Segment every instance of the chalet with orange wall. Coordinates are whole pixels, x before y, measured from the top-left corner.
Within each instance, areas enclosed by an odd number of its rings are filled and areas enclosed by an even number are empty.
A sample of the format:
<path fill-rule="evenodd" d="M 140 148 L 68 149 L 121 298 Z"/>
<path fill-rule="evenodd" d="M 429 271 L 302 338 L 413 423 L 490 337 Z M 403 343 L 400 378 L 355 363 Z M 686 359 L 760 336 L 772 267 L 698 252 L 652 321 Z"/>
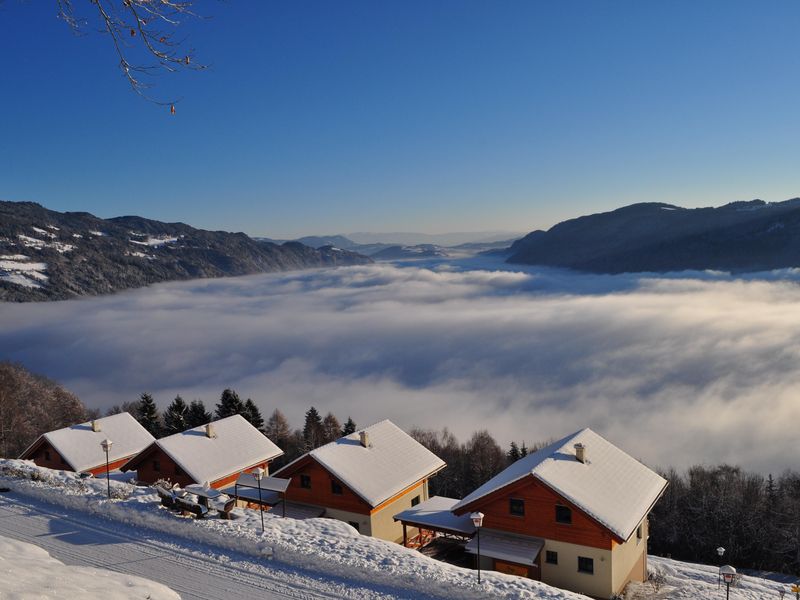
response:
<path fill-rule="evenodd" d="M 32 460 L 39 466 L 53 469 L 92 473 L 98 475 L 105 473 L 107 468 L 111 471 L 118 469 L 155 440 L 130 414 L 126 412 L 71 426 L 43 434 L 22 453 L 21 459 Z M 108 461 L 101 444 L 106 439 L 112 442 L 109 450 Z"/>
<path fill-rule="evenodd" d="M 386 420 L 311 451 L 276 472 L 274 476 L 292 479 L 286 494 L 287 501 L 325 509 L 325 516 L 348 522 L 362 534 L 398 542 L 403 538 L 402 526 L 394 521 L 393 515 L 428 498 L 428 479 L 446 466 L 443 461 L 391 422 Z"/>
<path fill-rule="evenodd" d="M 454 515 L 467 515 L 473 512 L 484 513 L 481 531 L 481 567 L 533 578 L 552 585 L 598 598 L 607 598 L 622 591 L 629 581 L 644 581 L 647 576 L 647 515 L 668 484 L 663 478 L 591 430 L 584 429 L 521 459 L 453 506 Z M 469 552 L 477 553 L 477 539 L 473 538 L 466 547 Z"/>
<path fill-rule="evenodd" d="M 211 423 L 156 440 L 122 467 L 123 471 L 137 470 L 138 481 L 151 484 L 161 479 L 176 483 L 183 487 L 190 484 L 207 484 L 218 489 L 232 485 L 241 473 L 260 467 L 268 471 L 269 463 L 283 453 L 278 447 L 240 415 L 234 415 Z"/>

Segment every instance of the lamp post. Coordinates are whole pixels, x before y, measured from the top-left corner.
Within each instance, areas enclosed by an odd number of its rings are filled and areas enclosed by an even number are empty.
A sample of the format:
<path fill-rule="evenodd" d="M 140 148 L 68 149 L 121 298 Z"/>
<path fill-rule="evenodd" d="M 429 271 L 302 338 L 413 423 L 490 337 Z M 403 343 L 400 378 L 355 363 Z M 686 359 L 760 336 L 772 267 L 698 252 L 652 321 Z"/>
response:
<path fill-rule="evenodd" d="M 722 558 L 725 552 L 725 548 L 721 546 L 715 549 L 718 555 L 719 559 L 719 564 L 721 568 L 722 562 Z M 721 572 L 718 572 L 718 588 L 720 587 L 721 583 Z"/>
<path fill-rule="evenodd" d="M 261 490 L 260 483 L 265 473 L 264 469 L 258 466 L 253 472 L 254 477 L 258 483 L 259 499 L 259 510 L 261 518 L 262 534 L 264 533 L 263 506 L 262 501 Z"/>
<path fill-rule="evenodd" d="M 101 446 L 104 451 L 106 455 L 107 479 L 107 489 L 108 499 L 112 498 L 111 497 L 110 492 L 110 479 L 109 456 L 109 452 L 113 442 L 107 438 L 101 442 Z"/>
<path fill-rule="evenodd" d="M 734 581 L 736 574 L 736 569 L 729 565 L 725 565 L 720 568 L 720 572 L 724 581 L 726 584 L 726 600 L 730 600 L 729 599 L 730 584 Z"/>
<path fill-rule="evenodd" d="M 477 559 L 478 581 L 479 585 L 481 583 L 480 544 L 480 533 L 484 517 L 484 514 L 478 511 L 471 513 L 470 517 L 475 528 L 477 533 Z"/>

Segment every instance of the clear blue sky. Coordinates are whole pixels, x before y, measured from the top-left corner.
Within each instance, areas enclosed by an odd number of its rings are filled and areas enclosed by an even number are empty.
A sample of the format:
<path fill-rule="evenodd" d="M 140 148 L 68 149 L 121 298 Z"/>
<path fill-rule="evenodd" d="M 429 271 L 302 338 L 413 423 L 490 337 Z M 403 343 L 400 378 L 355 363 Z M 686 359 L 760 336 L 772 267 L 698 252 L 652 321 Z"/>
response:
<path fill-rule="evenodd" d="M 197 10 L 214 18 L 186 28 L 199 59 L 213 65 L 208 71 L 158 77 L 155 96 L 183 96 L 175 116 L 133 94 L 118 70 L 110 41 L 98 33 L 76 38 L 56 16 L 56 0 L 6 0 L 0 6 L 0 199 L 36 201 L 56 210 L 85 210 L 103 217 L 132 214 L 214 228 L 277 236 L 358 231 L 532 230 L 568 217 L 640 201 L 663 201 L 696 207 L 758 197 L 776 201 L 800 194 L 800 54 L 797 50 L 800 4 L 794 0 L 763 3 L 727 1 L 622 2 L 300 1 L 235 0 L 197 3 Z M 89 0 L 73 0 L 83 14 L 92 15 Z"/>

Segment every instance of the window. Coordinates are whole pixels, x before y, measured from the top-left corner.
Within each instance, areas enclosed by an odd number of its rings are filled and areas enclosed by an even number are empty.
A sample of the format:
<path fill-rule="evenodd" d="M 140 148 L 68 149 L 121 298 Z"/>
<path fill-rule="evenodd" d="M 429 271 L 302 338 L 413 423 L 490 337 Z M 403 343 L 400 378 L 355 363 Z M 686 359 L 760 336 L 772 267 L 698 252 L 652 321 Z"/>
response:
<path fill-rule="evenodd" d="M 159 472 L 161 471 L 160 461 L 157 459 L 155 461 L 154 459 L 152 465 L 154 471 Z"/>
<path fill-rule="evenodd" d="M 45 460 L 50 461 L 51 459 L 50 451 L 49 450 L 45 450 L 44 454 L 45 458 Z"/>
<path fill-rule="evenodd" d="M 566 524 L 572 524 L 572 514 L 570 508 L 562 505 L 556 505 L 555 510 L 555 517 L 557 523 Z"/>
<path fill-rule="evenodd" d="M 331 480 L 331 490 L 332 494 L 337 495 L 342 495 L 343 493 L 342 485 L 338 482 L 334 480 Z"/>
<path fill-rule="evenodd" d="M 642 526 L 641 524 L 636 528 L 636 533 L 637 543 L 641 541 L 643 536 Z"/>
<path fill-rule="evenodd" d="M 359 523 L 355 522 L 348 522 L 348 524 L 352 526 L 356 531 L 360 532 L 360 528 Z"/>
<path fill-rule="evenodd" d="M 593 574 L 594 570 L 593 565 L 593 559 L 591 558 L 578 556 L 578 571 L 584 573 Z"/>
<path fill-rule="evenodd" d="M 558 564 L 558 553 L 555 551 L 546 551 L 546 555 L 545 559 L 546 563 L 556 565 Z"/>
<path fill-rule="evenodd" d="M 311 489 L 311 479 L 309 475 L 301 474 L 300 477 L 300 487 L 306 489 Z"/>
<path fill-rule="evenodd" d="M 524 500 L 515 498 L 511 498 L 509 501 L 509 511 L 511 515 L 518 516 L 524 516 L 525 512 Z"/>
<path fill-rule="evenodd" d="M 411 501 L 411 505 L 412 507 L 417 506 L 420 502 L 420 496 L 418 495 L 414 497 L 413 497 Z"/>

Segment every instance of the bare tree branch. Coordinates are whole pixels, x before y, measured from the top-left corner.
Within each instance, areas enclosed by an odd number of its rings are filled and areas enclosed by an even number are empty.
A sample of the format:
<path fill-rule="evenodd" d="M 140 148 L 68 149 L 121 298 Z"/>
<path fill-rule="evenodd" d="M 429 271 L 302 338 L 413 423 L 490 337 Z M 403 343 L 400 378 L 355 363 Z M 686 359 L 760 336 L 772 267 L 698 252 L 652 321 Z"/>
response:
<path fill-rule="evenodd" d="M 119 61 L 119 67 L 135 92 L 150 101 L 160 105 L 168 105 L 174 115 L 176 100 L 164 101 L 155 100 L 145 92 L 153 86 L 146 78 L 160 71 L 174 72 L 182 69 L 201 70 L 207 67 L 194 60 L 194 49 L 184 50 L 185 40 L 174 40 L 174 34 L 185 18 L 200 18 L 192 9 L 192 0 L 87 0 L 96 12 L 101 24 L 100 30 L 110 36 Z M 88 22 L 78 17 L 74 9 L 75 0 L 57 0 L 58 14 L 76 33 L 82 34 Z M 145 56 L 142 62 L 129 57 L 137 54 Z"/>

